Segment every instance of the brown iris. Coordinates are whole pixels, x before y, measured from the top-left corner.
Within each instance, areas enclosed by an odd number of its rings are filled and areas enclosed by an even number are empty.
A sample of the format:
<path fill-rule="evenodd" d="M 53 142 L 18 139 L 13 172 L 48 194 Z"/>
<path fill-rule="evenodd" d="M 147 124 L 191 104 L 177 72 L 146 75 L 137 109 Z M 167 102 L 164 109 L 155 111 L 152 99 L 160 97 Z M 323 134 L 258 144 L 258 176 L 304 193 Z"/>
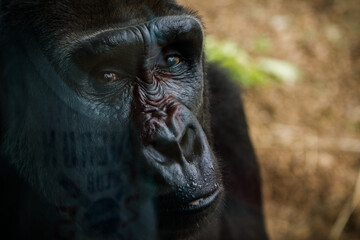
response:
<path fill-rule="evenodd" d="M 166 67 L 172 67 L 180 63 L 180 57 L 173 55 L 166 57 L 165 62 Z"/>
<path fill-rule="evenodd" d="M 119 78 L 118 74 L 117 74 L 113 72 L 103 72 L 99 74 L 98 75 L 96 78 L 99 82 L 106 83 L 114 82 L 119 80 Z"/>

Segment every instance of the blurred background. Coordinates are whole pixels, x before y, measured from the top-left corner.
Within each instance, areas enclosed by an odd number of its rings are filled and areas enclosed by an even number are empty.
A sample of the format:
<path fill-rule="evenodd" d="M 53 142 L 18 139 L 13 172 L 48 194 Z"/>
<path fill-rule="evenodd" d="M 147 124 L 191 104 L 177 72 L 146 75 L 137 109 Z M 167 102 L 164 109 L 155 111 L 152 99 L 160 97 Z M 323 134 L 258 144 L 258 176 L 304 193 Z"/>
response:
<path fill-rule="evenodd" d="M 210 61 L 221 61 L 230 74 L 243 86 L 243 97 L 251 135 L 258 156 L 263 182 L 263 198 L 267 229 L 271 239 L 277 240 L 302 239 L 360 239 L 360 179 L 359 175 L 360 163 L 360 0 L 191 0 L 179 0 L 178 2 L 198 11 L 205 24 L 207 33 L 206 46 L 207 55 Z"/>

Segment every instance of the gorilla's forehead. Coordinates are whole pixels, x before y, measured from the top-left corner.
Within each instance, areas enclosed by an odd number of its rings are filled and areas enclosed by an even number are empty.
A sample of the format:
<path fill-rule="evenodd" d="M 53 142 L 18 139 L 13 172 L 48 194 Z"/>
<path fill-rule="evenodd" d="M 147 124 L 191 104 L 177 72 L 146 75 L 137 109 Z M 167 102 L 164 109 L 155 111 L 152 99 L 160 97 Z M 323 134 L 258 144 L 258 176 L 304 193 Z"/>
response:
<path fill-rule="evenodd" d="M 22 10 L 29 11 L 34 19 L 39 20 L 41 26 L 46 25 L 48 29 L 54 36 L 70 34 L 74 32 L 126 26 L 138 24 L 153 19 L 157 17 L 175 15 L 193 14 L 176 4 L 171 0 L 82 0 L 78 1 L 68 0 L 44 0 L 34 1 L 23 1 L 22 5 Z M 40 15 L 44 19 L 38 19 Z"/>

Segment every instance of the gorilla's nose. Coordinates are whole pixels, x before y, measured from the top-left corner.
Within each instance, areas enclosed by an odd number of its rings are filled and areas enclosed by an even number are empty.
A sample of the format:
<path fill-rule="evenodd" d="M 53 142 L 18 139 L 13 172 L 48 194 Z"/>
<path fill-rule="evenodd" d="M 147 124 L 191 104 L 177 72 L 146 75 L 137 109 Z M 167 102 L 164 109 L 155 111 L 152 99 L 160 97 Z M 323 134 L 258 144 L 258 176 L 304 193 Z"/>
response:
<path fill-rule="evenodd" d="M 156 161 L 166 163 L 177 162 L 181 162 L 185 161 L 189 163 L 194 161 L 201 156 L 202 150 L 202 144 L 196 127 L 192 125 L 188 125 L 179 129 L 182 131 L 177 133 L 179 134 L 174 134 L 167 126 L 163 125 L 164 126 L 160 126 L 155 136 L 148 147 L 152 150 L 150 150 L 152 156 Z"/>
<path fill-rule="evenodd" d="M 135 124 L 140 132 L 142 142 L 146 153 L 145 157 L 148 159 L 153 159 L 159 162 L 166 163 L 183 161 L 190 162 L 194 161 L 196 157 L 201 155 L 203 148 L 202 146 L 204 142 L 201 140 L 202 132 L 201 126 L 191 112 L 183 105 L 171 96 L 154 99 L 147 95 L 140 85 L 134 87 L 134 97 L 132 109 L 132 116 Z"/>

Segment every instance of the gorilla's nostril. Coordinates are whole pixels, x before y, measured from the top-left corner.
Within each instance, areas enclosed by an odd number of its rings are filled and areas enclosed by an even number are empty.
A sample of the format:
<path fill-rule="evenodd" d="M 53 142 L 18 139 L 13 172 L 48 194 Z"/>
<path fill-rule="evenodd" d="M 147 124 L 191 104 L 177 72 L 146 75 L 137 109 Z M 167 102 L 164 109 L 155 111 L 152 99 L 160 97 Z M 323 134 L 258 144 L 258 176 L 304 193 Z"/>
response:
<path fill-rule="evenodd" d="M 198 135 L 197 134 L 195 127 L 191 126 L 189 126 L 185 131 L 185 132 L 180 141 L 180 145 L 183 153 L 188 162 L 189 162 L 193 161 L 196 157 L 201 156 L 202 150 L 202 145 Z"/>
<path fill-rule="evenodd" d="M 185 158 L 187 162 L 192 162 L 202 156 L 203 152 L 203 147 L 202 142 L 198 133 L 194 126 L 188 126 L 182 135 L 183 136 L 179 139 L 174 138 L 174 136 L 159 136 L 150 143 L 154 150 L 155 150 L 167 159 L 174 161 L 181 161 Z"/>
<path fill-rule="evenodd" d="M 180 148 L 177 142 L 175 141 L 174 141 L 163 139 L 152 142 L 152 145 L 156 151 L 157 151 L 161 154 L 168 159 L 175 160 L 180 160 L 182 156 Z"/>

